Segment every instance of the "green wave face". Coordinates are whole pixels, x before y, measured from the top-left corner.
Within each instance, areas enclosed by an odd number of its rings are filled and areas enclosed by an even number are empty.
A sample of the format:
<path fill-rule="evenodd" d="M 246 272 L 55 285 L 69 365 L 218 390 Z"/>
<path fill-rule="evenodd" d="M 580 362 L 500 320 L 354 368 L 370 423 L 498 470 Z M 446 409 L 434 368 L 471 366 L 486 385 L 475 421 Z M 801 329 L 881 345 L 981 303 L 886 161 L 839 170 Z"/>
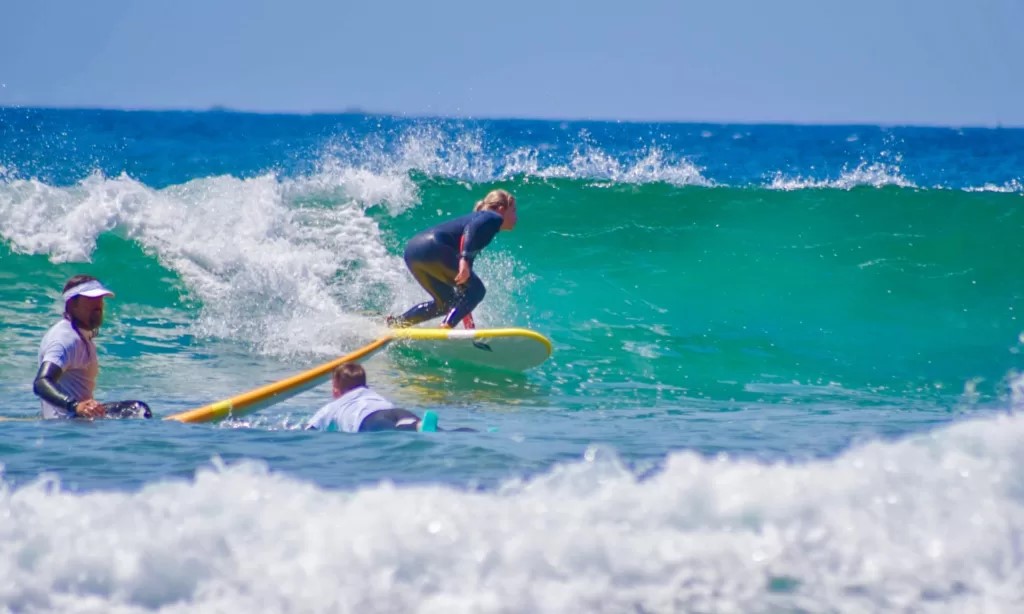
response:
<path fill-rule="evenodd" d="M 285 190 L 267 216 L 275 225 L 256 234 L 219 214 L 201 218 L 210 206 L 200 199 L 191 214 L 213 229 L 209 240 L 197 241 L 194 232 L 154 240 L 144 212 L 130 223 L 100 233 L 86 262 L 52 262 L 53 254 L 29 254 L 13 239 L 0 243 L 6 340 L 20 348 L 19 364 L 33 351 L 65 278 L 84 271 L 101 277 L 119 293 L 110 305 L 107 351 L 127 355 L 171 351 L 176 342 L 238 342 L 258 354 L 324 354 L 352 348 L 373 333 L 366 323 L 346 320 L 367 311 L 394 311 L 424 297 L 400 261 L 403 242 L 421 229 L 471 209 L 474 201 L 496 186 L 510 189 L 519 197 L 520 225 L 500 234 L 478 259 L 477 270 L 489 288 L 478 317 L 488 326 L 528 326 L 548 335 L 555 343 L 555 357 L 540 371 L 569 405 L 604 400 L 648 403 L 664 394 L 756 398 L 759 386 L 793 383 L 956 396 L 969 387 L 997 395 L 1007 374 L 1019 367 L 1023 284 L 1016 261 L 1024 251 L 1020 194 L 887 187 L 819 188 L 788 191 L 759 188 L 691 187 L 527 177 L 480 185 L 416 176 L 414 202 L 396 210 L 377 202 L 353 209 L 352 199 L 320 190 Z M 303 330 L 324 345 L 302 341 Z M 160 198 L 184 191 L 172 185 Z M 300 266 L 287 259 L 306 254 Z"/>
<path fill-rule="evenodd" d="M 489 288 L 526 285 L 513 302 L 514 318 L 549 333 L 561 347 L 556 357 L 576 370 L 575 379 L 704 390 L 716 395 L 750 382 L 798 382 L 863 387 L 962 391 L 967 382 L 980 378 L 997 390 L 1007 372 L 1019 365 L 1023 284 L 1013 255 L 1024 253 L 1022 200 L 1018 194 L 884 188 L 778 190 L 607 184 L 569 180 L 504 184 L 520 197 L 520 227 L 498 236 L 488 258 L 514 261 L 487 280 Z M 461 187 L 435 185 L 423 189 L 423 204 L 390 224 L 392 233 L 404 237 L 444 215 L 467 209 L 472 200 Z"/>

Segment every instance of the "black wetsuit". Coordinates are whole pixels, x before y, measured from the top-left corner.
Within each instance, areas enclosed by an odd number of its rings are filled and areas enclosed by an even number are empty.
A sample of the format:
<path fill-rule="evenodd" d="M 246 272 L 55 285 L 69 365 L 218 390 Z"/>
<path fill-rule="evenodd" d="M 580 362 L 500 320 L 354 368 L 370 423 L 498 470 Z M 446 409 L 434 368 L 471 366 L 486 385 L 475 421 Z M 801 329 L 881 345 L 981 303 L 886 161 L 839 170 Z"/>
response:
<path fill-rule="evenodd" d="M 359 432 L 370 432 L 390 430 L 396 430 L 417 431 L 420 417 L 407 410 L 400 408 L 393 408 L 391 409 L 374 411 L 365 417 L 360 424 L 359 428 Z"/>
<path fill-rule="evenodd" d="M 409 431 L 418 431 L 420 418 L 410 411 L 400 408 L 393 408 L 386 410 L 377 410 L 364 418 L 359 428 L 360 433 L 392 430 Z M 479 432 L 472 428 L 462 427 L 451 429 L 443 429 L 437 426 L 437 431 L 442 432 L 446 431 L 453 432 Z"/>
<path fill-rule="evenodd" d="M 478 276 L 474 272 L 465 284 L 457 286 L 455 282 L 460 258 L 465 258 L 471 265 L 477 253 L 491 242 L 503 223 L 503 216 L 491 211 L 478 211 L 442 223 L 415 236 L 408 242 L 404 255 L 407 266 L 416 280 L 431 296 L 432 300 L 414 306 L 393 323 L 398 326 L 410 326 L 439 316 L 448 311 L 443 323 L 451 328 L 471 313 L 484 297 L 486 290 Z"/>

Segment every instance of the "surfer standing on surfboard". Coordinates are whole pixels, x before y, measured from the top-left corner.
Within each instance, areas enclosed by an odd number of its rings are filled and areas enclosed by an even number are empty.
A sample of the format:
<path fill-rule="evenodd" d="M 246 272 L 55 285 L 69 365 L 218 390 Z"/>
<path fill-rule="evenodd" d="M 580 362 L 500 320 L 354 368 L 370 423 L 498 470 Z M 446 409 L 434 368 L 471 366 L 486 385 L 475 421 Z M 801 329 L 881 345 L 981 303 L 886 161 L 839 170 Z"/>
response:
<path fill-rule="evenodd" d="M 66 281 L 62 296 L 65 306 L 63 318 L 51 327 L 44 336 L 39 349 L 39 368 L 33 384 L 33 391 L 41 400 L 41 411 L 44 419 L 81 417 L 85 418 L 142 416 L 152 417 L 148 405 L 139 401 L 126 401 L 102 404 L 93 398 L 99 367 L 96 347 L 93 340 L 103 322 L 104 298 L 115 295 L 93 276 L 77 275 Z"/>
<path fill-rule="evenodd" d="M 388 316 L 387 324 L 394 327 L 407 327 L 448 313 L 440 325 L 445 328 L 454 328 L 461 320 L 466 328 L 474 328 L 471 312 L 483 299 L 486 291 L 483 283 L 471 268 L 478 252 L 488 245 L 499 231 L 513 229 L 517 222 L 516 197 L 504 190 L 498 189 L 490 192 L 475 205 L 473 213 L 446 221 L 416 235 L 408 242 L 404 254 L 406 264 L 415 279 L 430 295 L 432 299 L 414 306 L 398 317 Z"/>

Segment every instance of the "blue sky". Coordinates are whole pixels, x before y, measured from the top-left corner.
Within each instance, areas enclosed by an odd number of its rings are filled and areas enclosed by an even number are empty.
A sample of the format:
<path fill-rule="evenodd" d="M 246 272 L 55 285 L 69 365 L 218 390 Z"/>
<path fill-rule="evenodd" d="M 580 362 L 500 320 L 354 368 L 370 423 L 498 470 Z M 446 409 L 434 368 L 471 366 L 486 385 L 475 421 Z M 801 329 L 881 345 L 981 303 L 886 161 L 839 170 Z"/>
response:
<path fill-rule="evenodd" d="M 619 1 L 519 0 L 507 3 L 462 0 L 353 2 L 344 0 L 243 1 L 40 0 L 4 3 L 0 41 L 0 106 L 33 106 L 202 109 L 217 105 L 242 110 L 290 112 L 362 110 L 412 115 L 692 121 L 1024 126 L 1024 0 L 731 0 Z"/>

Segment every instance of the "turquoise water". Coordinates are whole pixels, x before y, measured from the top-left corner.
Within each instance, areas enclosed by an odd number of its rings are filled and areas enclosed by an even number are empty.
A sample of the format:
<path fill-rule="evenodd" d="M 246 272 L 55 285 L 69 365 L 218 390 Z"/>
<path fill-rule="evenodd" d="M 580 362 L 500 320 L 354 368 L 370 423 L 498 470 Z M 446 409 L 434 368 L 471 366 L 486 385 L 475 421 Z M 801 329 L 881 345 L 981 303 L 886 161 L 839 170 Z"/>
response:
<path fill-rule="evenodd" d="M 509 611 L 1005 611 L 1024 600 L 1022 445 L 1024 289 L 1018 260 L 1024 251 L 1024 130 L 418 120 L 371 116 L 297 116 L 2 109 L 0 113 L 0 322 L 0 417 L 2 475 L 0 604 L 13 611 Z M 424 296 L 401 264 L 402 245 L 415 231 L 465 210 L 495 186 L 517 194 L 521 224 L 498 237 L 477 262 L 489 294 L 475 315 L 479 326 L 527 326 L 552 338 L 555 353 L 545 365 L 522 375 L 433 364 L 409 352 L 386 351 L 365 363 L 373 386 L 406 408 L 438 411 L 442 426 L 474 426 L 479 434 L 333 436 L 301 431 L 301 423 L 331 396 L 326 384 L 254 415 L 214 425 L 150 422 L 42 423 L 31 390 L 39 339 L 60 314 L 59 289 L 73 273 L 94 273 L 115 290 L 100 339 L 99 399 L 143 398 L 161 417 L 249 390 L 354 350 L 383 333 L 377 313 L 398 312 Z"/>

